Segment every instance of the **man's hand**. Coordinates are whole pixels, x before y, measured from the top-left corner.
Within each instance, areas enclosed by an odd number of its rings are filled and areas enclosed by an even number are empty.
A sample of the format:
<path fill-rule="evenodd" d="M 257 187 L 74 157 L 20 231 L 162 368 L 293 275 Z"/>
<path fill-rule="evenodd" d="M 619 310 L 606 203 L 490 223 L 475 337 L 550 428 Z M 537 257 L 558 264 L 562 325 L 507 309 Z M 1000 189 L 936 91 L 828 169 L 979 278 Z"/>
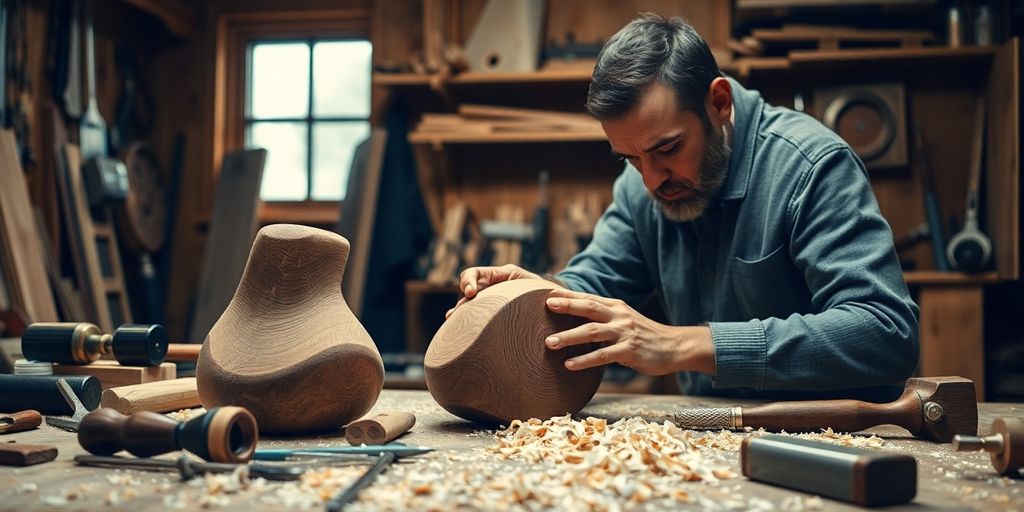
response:
<path fill-rule="evenodd" d="M 446 312 L 445 319 L 449 318 L 456 308 L 473 298 L 480 291 L 487 287 L 504 281 L 527 278 L 542 279 L 542 277 L 512 264 L 508 264 L 498 267 L 473 267 L 465 269 L 460 275 L 459 291 L 464 295 L 458 300 L 455 306 Z"/>
<path fill-rule="evenodd" d="M 698 371 L 713 375 L 715 371 L 714 351 L 709 327 L 671 326 L 658 323 L 642 315 L 622 301 L 563 289 L 552 290 L 547 302 L 548 308 L 555 313 L 576 315 L 592 321 L 569 330 L 553 334 L 544 341 L 548 348 L 556 350 L 571 346 L 589 343 L 601 343 L 604 347 L 567 360 L 564 365 L 570 370 L 580 370 L 615 362 L 649 375 L 662 375 L 678 371 Z"/>

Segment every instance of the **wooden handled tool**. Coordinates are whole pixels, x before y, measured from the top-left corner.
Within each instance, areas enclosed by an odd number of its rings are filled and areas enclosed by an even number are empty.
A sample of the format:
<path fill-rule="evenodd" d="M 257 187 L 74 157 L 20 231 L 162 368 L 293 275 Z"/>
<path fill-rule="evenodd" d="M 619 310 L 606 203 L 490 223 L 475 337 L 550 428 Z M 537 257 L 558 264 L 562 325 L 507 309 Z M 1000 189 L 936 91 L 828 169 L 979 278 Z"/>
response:
<path fill-rule="evenodd" d="M 25 330 L 22 336 L 22 351 L 27 359 L 73 365 L 89 364 L 106 354 L 112 354 L 122 365 L 135 366 L 158 366 L 165 361 L 197 361 L 200 344 L 169 344 L 165 328 L 159 324 L 127 324 L 117 328 L 114 334 L 103 334 L 97 325 L 86 323 L 62 322 L 32 323 Z"/>
<path fill-rule="evenodd" d="M 26 410 L 9 414 L 0 414 L 0 434 L 10 433 L 28 430 L 38 428 L 42 422 L 42 416 L 38 411 L 32 410 Z"/>
<path fill-rule="evenodd" d="M 192 377 L 110 388 L 102 392 L 101 407 L 111 408 L 123 414 L 131 414 L 142 411 L 148 411 L 162 413 L 201 406 L 197 388 L 196 379 Z"/>
<path fill-rule="evenodd" d="M 982 437 L 963 435 L 956 435 L 953 439 L 953 447 L 955 451 L 970 451 L 983 450 L 989 452 L 992 465 L 1000 475 L 1010 475 L 1015 473 L 1024 466 L 1024 420 L 1008 418 L 997 418 L 992 425 L 990 435 Z"/>
<path fill-rule="evenodd" d="M 258 438 L 258 428 L 255 419 L 248 410 L 238 407 L 219 407 L 185 422 L 178 422 L 161 414 L 145 411 L 126 416 L 112 409 L 102 408 L 87 415 L 81 422 L 78 432 L 78 439 L 81 446 L 91 453 L 97 455 L 112 455 L 123 449 L 139 457 L 148 457 L 181 449 L 185 449 L 209 461 L 231 463 L 245 462 L 252 458 Z"/>
<path fill-rule="evenodd" d="M 900 399 L 886 404 L 877 404 L 853 400 L 833 400 L 780 402 L 748 407 L 704 408 L 688 408 L 674 414 L 676 424 L 683 428 L 720 429 L 763 428 L 771 431 L 808 432 L 830 427 L 836 431 L 854 432 L 884 424 L 892 424 L 905 428 L 915 436 L 938 442 L 950 442 L 956 434 L 976 435 L 978 416 L 974 385 L 971 380 L 960 377 L 910 378 Z"/>
<path fill-rule="evenodd" d="M 385 444 L 395 439 L 410 430 L 415 423 L 415 416 L 410 413 L 397 411 L 381 412 L 371 417 L 365 417 L 350 424 L 345 427 L 346 440 L 353 446 L 364 444 L 371 445 Z"/>

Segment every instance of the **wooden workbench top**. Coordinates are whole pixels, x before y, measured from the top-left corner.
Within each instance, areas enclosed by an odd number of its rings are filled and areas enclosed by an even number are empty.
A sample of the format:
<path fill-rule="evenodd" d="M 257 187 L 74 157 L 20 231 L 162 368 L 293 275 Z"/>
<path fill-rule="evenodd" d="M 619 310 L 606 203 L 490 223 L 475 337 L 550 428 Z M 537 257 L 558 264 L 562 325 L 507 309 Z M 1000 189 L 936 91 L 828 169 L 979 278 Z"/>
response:
<path fill-rule="evenodd" d="M 160 510 L 170 507 L 196 509 L 211 485 L 200 479 L 184 484 L 173 474 L 76 467 L 70 461 L 75 455 L 84 454 L 74 435 L 45 425 L 37 430 L 0 436 L 0 442 L 56 445 L 60 452 L 55 462 L 22 468 L 0 467 L 0 509 L 73 509 Z M 912 454 L 918 459 L 919 485 L 913 508 L 1008 510 L 1024 510 L 1024 479 L 999 478 L 993 474 L 986 453 L 953 453 L 950 444 L 937 444 L 914 439 L 898 427 L 879 427 L 870 431 L 886 439 L 881 449 Z M 435 404 L 427 392 L 384 390 L 374 410 L 402 410 L 414 413 L 418 420 L 413 430 L 399 441 L 433 447 L 438 451 L 403 463 L 403 473 L 454 472 L 461 464 L 470 469 L 489 456 L 482 448 L 496 445 L 492 431 L 452 416 Z M 687 506 L 705 510 L 712 502 L 723 509 L 813 510 L 817 502 L 808 495 L 752 482 L 740 477 L 713 483 L 687 482 L 685 490 L 696 499 Z M 581 414 L 611 419 L 638 415 L 662 422 L 679 406 L 735 404 L 719 400 L 665 395 L 598 395 Z M 238 493 L 220 494 L 207 505 L 250 510 L 275 510 L 299 504 L 280 492 L 280 483 L 260 483 Z M 340 432 L 336 435 L 297 439 L 261 439 L 258 447 L 320 447 L 346 444 Z M 1024 404 L 979 404 L 981 434 L 986 434 L 995 416 L 1024 417 Z M 704 449 L 704 456 L 740 473 L 738 452 L 724 449 Z M 524 466 L 495 457 L 492 464 L 507 466 L 509 474 L 520 470 Z M 824 500 L 819 508 L 830 510 L 855 509 L 839 502 Z M 364 500 L 356 508 L 375 509 L 381 502 Z M 377 483 L 386 483 L 393 472 L 381 476 Z"/>

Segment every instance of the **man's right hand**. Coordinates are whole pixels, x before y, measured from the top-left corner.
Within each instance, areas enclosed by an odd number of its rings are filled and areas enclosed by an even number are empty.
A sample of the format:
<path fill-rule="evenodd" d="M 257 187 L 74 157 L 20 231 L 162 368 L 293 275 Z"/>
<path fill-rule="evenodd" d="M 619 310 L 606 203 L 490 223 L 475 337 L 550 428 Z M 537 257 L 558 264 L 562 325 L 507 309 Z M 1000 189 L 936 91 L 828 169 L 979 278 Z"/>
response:
<path fill-rule="evenodd" d="M 473 267 L 465 269 L 460 275 L 459 289 L 463 295 L 452 309 L 446 312 L 445 319 L 449 318 L 458 307 L 475 297 L 477 293 L 487 287 L 504 281 L 527 278 L 542 279 L 542 277 L 512 264 L 507 264 L 499 267 Z"/>

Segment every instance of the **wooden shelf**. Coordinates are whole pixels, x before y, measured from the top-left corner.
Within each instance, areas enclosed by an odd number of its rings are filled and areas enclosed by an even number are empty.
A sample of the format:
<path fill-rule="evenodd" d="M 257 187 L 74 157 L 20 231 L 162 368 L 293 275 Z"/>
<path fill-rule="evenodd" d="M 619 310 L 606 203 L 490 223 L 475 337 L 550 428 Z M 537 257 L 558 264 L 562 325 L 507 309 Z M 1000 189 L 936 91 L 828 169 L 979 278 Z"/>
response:
<path fill-rule="evenodd" d="M 993 57 L 999 48 L 987 46 L 985 47 L 962 47 L 958 48 L 942 47 L 890 48 L 855 49 L 822 51 L 803 50 L 790 52 L 788 58 L 793 64 L 805 64 L 868 61 L 907 61 L 956 58 Z"/>
<path fill-rule="evenodd" d="M 592 68 L 582 67 L 559 67 L 552 69 L 543 69 L 533 72 L 467 72 L 451 76 L 441 82 L 446 85 L 491 84 L 567 83 L 586 83 L 590 81 Z M 374 73 L 373 82 L 375 86 L 390 87 L 411 87 L 430 86 L 432 75 L 404 73 L 395 74 L 391 73 Z"/>
<path fill-rule="evenodd" d="M 989 272 L 977 274 L 968 274 L 960 272 L 918 271 L 908 271 L 903 274 L 908 285 L 976 285 L 997 283 L 1001 281 L 996 272 Z"/>
<path fill-rule="evenodd" d="M 429 133 L 417 132 L 410 132 L 408 140 L 414 144 L 432 144 L 436 145 L 447 144 L 511 143 L 575 142 L 598 141 L 605 141 L 606 137 L 603 131 L 598 132 L 568 131 L 550 132 L 519 132 L 497 133 L 453 133 L 433 132 Z"/>

